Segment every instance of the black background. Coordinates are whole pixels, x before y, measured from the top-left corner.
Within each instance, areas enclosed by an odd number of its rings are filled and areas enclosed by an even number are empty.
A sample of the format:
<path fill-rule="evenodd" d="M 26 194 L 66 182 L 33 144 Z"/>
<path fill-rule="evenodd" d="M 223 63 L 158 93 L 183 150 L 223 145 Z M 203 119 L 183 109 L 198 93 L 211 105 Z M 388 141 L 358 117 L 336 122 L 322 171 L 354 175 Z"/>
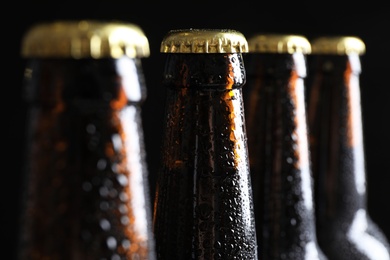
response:
<path fill-rule="evenodd" d="M 226 28 L 235 29 L 243 33 L 247 38 L 256 33 L 267 32 L 298 34 L 306 36 L 309 40 L 314 37 L 324 35 L 352 35 L 360 37 L 366 43 L 366 54 L 362 56 L 361 95 L 363 115 L 366 161 L 367 200 L 369 214 L 390 239 L 390 172 L 389 168 L 390 156 L 390 115 L 390 85 L 389 78 L 390 42 L 386 33 L 390 27 L 390 8 L 367 2 L 357 8 L 357 3 L 337 1 L 331 2 L 304 1 L 298 2 L 284 2 L 276 1 L 272 3 L 257 1 L 247 2 L 243 1 L 227 2 L 209 1 L 186 1 L 160 2 L 152 4 L 146 1 L 93 1 L 93 3 L 73 2 L 14 2 L 12 8 L 6 8 L 2 11 L 9 18 L 3 20 L 2 46 L 5 57 L 2 68 L 3 77 L 1 110 L 2 116 L 2 138 L 1 209 L 0 217 L 1 249 L 14 257 L 17 233 L 18 203 L 20 188 L 22 161 L 25 133 L 25 106 L 22 99 L 22 80 L 24 60 L 20 58 L 20 47 L 22 36 L 30 26 L 36 23 L 64 19 L 85 19 L 116 20 L 134 23 L 140 26 L 149 40 L 151 56 L 143 60 L 144 73 L 148 90 L 146 100 L 143 106 L 144 132 L 152 189 L 160 154 L 160 143 L 165 89 L 161 85 L 164 57 L 159 51 L 160 43 L 165 33 L 172 29 L 189 28 Z M 8 257 L 1 259 L 14 259 Z"/>

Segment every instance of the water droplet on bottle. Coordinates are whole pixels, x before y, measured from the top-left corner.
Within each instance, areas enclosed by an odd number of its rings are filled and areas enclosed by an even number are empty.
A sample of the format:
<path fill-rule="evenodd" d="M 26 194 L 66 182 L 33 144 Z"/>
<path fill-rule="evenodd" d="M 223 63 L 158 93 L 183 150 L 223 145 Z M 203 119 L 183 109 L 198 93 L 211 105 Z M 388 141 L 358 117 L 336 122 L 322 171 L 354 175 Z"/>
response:
<path fill-rule="evenodd" d="M 128 216 L 122 216 L 120 220 L 123 225 L 125 225 L 129 224 L 130 221 Z"/>
<path fill-rule="evenodd" d="M 112 172 L 114 173 L 118 173 L 119 175 L 119 167 L 117 163 L 112 163 L 111 168 Z"/>
<path fill-rule="evenodd" d="M 129 199 L 128 194 L 125 192 L 121 192 L 119 195 L 119 199 L 123 202 L 127 202 Z"/>
<path fill-rule="evenodd" d="M 103 186 L 103 187 L 100 188 L 99 191 L 100 196 L 105 197 L 107 197 L 109 193 L 109 192 L 108 188 Z"/>
<path fill-rule="evenodd" d="M 115 255 L 112 255 L 110 260 L 121 260 L 121 257 L 117 254 L 113 254 Z M 135 257 L 134 259 L 136 259 Z"/>
<path fill-rule="evenodd" d="M 96 130 L 96 126 L 92 124 L 88 124 L 86 128 L 87 133 L 92 134 L 94 134 Z"/>
<path fill-rule="evenodd" d="M 292 226 L 296 225 L 297 222 L 295 218 L 292 218 L 290 221 L 291 225 L 294 225 Z"/>
<path fill-rule="evenodd" d="M 100 226 L 104 231 L 108 231 L 111 227 L 111 226 L 110 222 L 106 219 L 101 219 L 100 222 Z"/>
<path fill-rule="evenodd" d="M 106 201 L 102 201 L 100 204 L 100 209 L 104 211 L 109 209 L 109 203 Z"/>
<path fill-rule="evenodd" d="M 108 248 L 111 249 L 115 249 L 117 246 L 117 242 L 115 238 L 110 236 L 110 237 L 107 238 L 106 243 Z"/>
<path fill-rule="evenodd" d="M 120 204 L 118 208 L 120 213 L 122 214 L 126 214 L 128 211 L 127 205 L 125 204 Z"/>
<path fill-rule="evenodd" d="M 116 152 L 120 152 L 120 151 L 122 148 L 122 140 L 120 135 L 118 134 L 113 134 L 111 140 L 112 138 L 113 147 Z"/>
<path fill-rule="evenodd" d="M 87 192 L 92 190 L 92 184 L 89 182 L 85 182 L 82 184 L 82 188 L 84 191 L 88 191 Z"/>
<path fill-rule="evenodd" d="M 106 168 L 107 164 L 106 160 L 104 159 L 99 159 L 97 163 L 97 169 L 100 170 L 104 170 Z"/>
<path fill-rule="evenodd" d="M 123 239 L 121 244 L 123 248 L 128 249 L 126 248 L 130 248 L 131 242 L 127 239 Z"/>
<path fill-rule="evenodd" d="M 123 175 L 124 174 L 121 174 L 117 175 L 117 180 L 121 186 L 125 187 L 128 183 L 128 179 L 127 176 Z"/>

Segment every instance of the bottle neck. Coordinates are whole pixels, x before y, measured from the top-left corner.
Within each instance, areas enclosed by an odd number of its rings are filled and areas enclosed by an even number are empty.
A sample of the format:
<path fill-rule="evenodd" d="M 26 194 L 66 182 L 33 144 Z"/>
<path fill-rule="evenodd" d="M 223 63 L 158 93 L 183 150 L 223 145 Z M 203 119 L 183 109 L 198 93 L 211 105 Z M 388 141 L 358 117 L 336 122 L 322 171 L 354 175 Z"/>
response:
<path fill-rule="evenodd" d="M 25 71 L 24 83 L 25 87 L 24 92 L 26 101 L 32 104 L 37 104 L 50 107 L 62 105 L 69 106 L 75 105 L 77 106 L 100 107 L 104 106 L 110 109 L 116 110 L 121 109 L 131 103 L 140 103 L 144 101 L 146 97 L 146 89 L 144 83 L 144 77 L 142 73 L 141 62 L 139 59 L 133 59 L 126 57 L 116 59 L 32 59 L 28 61 Z"/>
<path fill-rule="evenodd" d="M 243 60 L 241 53 L 235 53 L 231 54 L 168 54 L 164 73 L 163 84 L 168 87 L 181 88 L 220 90 L 225 90 L 239 88 L 243 86 L 246 80 L 246 75 Z"/>
<path fill-rule="evenodd" d="M 318 184 L 319 197 L 325 199 L 320 205 L 319 211 L 326 210 L 328 217 L 335 216 L 336 212 L 352 217 L 358 209 L 366 209 L 366 201 L 365 162 L 364 156 L 363 133 L 359 78 L 360 72 L 360 62 L 358 56 L 348 55 L 341 56 L 337 55 L 317 55 L 312 57 L 313 75 L 309 86 L 308 121 L 311 134 L 311 151 L 314 176 L 319 180 L 323 180 Z M 347 206 L 343 201 L 348 201 Z M 340 200 L 341 196 L 345 199 Z"/>
<path fill-rule="evenodd" d="M 167 88 L 166 115 L 170 115 L 174 123 L 183 127 L 172 127 L 171 122 L 167 126 L 164 141 L 169 143 L 164 145 L 170 150 L 166 154 L 187 158 L 198 158 L 196 154 L 207 154 L 211 156 L 209 163 L 219 160 L 220 149 L 225 149 L 232 152 L 227 153 L 229 158 L 220 158 L 227 161 L 219 165 L 208 165 L 207 167 L 217 167 L 222 166 L 221 170 L 225 171 L 226 163 L 231 160 L 231 164 L 236 167 L 247 159 L 246 131 L 243 117 L 244 111 L 242 100 L 242 87 L 245 81 L 245 72 L 241 54 L 172 54 L 167 57 L 167 61 L 164 73 L 164 83 Z M 163 161 L 167 163 L 171 160 L 176 164 L 177 158 L 170 157 Z M 206 163 L 202 163 L 197 167 L 205 167 Z M 195 154 L 188 155 L 188 151 Z M 176 153 L 182 148 L 182 152 Z M 194 142 L 186 145 L 189 141 Z"/>
<path fill-rule="evenodd" d="M 248 128 L 248 139 L 257 141 L 249 147 L 252 167 L 258 168 L 262 166 L 258 156 L 267 144 L 272 153 L 265 153 L 264 156 L 270 156 L 265 160 L 269 162 L 274 161 L 273 165 L 275 173 L 285 167 L 304 170 L 308 170 L 309 160 L 307 140 L 307 131 L 305 101 L 305 88 L 304 81 L 306 74 L 305 56 L 299 52 L 293 55 L 289 54 L 254 54 L 248 57 L 248 81 L 244 89 L 245 108 Z M 279 164 L 274 160 L 280 160 Z"/>
<path fill-rule="evenodd" d="M 295 246 L 300 247 L 305 246 L 297 258 L 304 259 L 306 252 L 320 254 L 320 250 L 316 246 L 316 234 L 314 218 L 314 210 L 307 129 L 305 101 L 305 88 L 304 81 L 306 74 L 305 56 L 301 53 L 291 54 L 258 54 L 248 55 L 246 64 L 248 68 L 248 80 L 246 85 L 243 89 L 246 115 L 251 173 L 254 192 L 254 198 L 257 229 L 261 247 L 265 255 L 271 256 L 285 252 Z M 280 229 L 285 235 L 281 244 Z M 289 249 L 283 246 L 289 244 Z"/>

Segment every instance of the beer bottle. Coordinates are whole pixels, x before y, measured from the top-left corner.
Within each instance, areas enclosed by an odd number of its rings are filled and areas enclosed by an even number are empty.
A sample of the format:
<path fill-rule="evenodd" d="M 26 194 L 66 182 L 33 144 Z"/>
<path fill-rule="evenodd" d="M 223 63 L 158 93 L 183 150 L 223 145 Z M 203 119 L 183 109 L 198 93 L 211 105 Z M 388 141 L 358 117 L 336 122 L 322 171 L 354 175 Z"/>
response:
<path fill-rule="evenodd" d="M 367 212 L 366 197 L 366 179 L 363 137 L 363 131 L 359 79 L 361 71 L 360 56 L 365 53 L 365 44 L 360 38 L 353 36 L 327 36 L 312 39 L 312 53 L 308 56 L 310 75 L 308 85 L 308 123 L 310 131 L 310 146 L 315 187 L 316 193 L 315 197 L 317 208 L 316 212 L 318 241 L 325 254 L 331 259 L 340 260 L 386 260 L 390 260 L 390 249 L 387 239 L 377 225 L 372 220 Z"/>
<path fill-rule="evenodd" d="M 84 20 L 80 21 L 57 21 L 36 24 L 29 29 L 22 40 L 21 56 L 25 58 L 26 64 L 24 77 L 25 97 L 28 104 L 27 140 L 23 195 L 19 251 L 19 259 L 84 259 L 155 259 L 154 240 L 152 233 L 152 206 L 149 196 L 141 119 L 141 105 L 145 98 L 146 89 L 143 76 L 141 58 L 149 56 L 149 43 L 142 30 L 136 25 L 129 23 Z"/>
<path fill-rule="evenodd" d="M 295 259 L 303 260 L 326 259 L 317 242 L 315 226 L 315 210 L 308 144 L 305 97 L 306 56 L 311 50 L 310 42 L 303 36 L 284 34 L 255 34 L 248 39 L 249 51 L 244 57 L 247 67 L 247 81 L 246 86 L 243 90 L 246 115 L 250 169 L 252 180 L 257 239 L 259 246 L 259 258 L 264 259 Z"/>
<path fill-rule="evenodd" d="M 161 167 L 157 178 L 153 220 L 157 259 L 257 259 L 257 247 L 252 199 L 251 183 L 249 170 L 242 90 L 246 75 L 242 54 L 248 50 L 246 38 L 239 31 L 228 29 L 180 29 L 168 31 L 161 43 L 161 52 L 166 54 L 166 61 L 161 84 L 166 88 L 165 121 L 163 137 Z"/>

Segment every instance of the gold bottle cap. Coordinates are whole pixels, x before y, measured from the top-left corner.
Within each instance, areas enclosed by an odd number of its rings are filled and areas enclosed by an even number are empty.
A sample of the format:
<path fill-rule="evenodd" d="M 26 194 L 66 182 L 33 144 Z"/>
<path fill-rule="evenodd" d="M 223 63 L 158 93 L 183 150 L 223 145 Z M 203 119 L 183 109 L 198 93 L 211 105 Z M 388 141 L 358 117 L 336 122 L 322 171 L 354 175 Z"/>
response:
<path fill-rule="evenodd" d="M 334 36 L 330 37 L 321 37 L 311 40 L 312 48 L 312 54 L 327 54 L 346 55 L 354 53 L 361 55 L 365 53 L 365 44 L 360 38 L 352 36 Z"/>
<path fill-rule="evenodd" d="M 181 29 L 169 31 L 163 39 L 160 50 L 163 53 L 243 53 L 248 52 L 248 44 L 246 39 L 243 34 L 235 30 L 227 29 Z"/>
<path fill-rule="evenodd" d="M 148 40 L 141 29 L 136 25 L 128 23 L 114 22 L 104 22 L 83 20 L 81 21 L 59 21 L 51 23 L 43 23 L 35 25 L 27 32 L 22 41 L 22 48 L 21 53 L 22 57 L 57 58 L 72 58 L 76 59 L 83 58 L 118 58 L 124 55 L 128 56 L 132 58 L 139 57 L 148 57 L 150 53 Z"/>
<path fill-rule="evenodd" d="M 255 35 L 248 39 L 249 52 L 254 53 L 277 53 L 284 54 L 282 53 L 290 54 L 298 52 L 308 54 L 311 52 L 311 45 L 307 38 L 303 36 L 299 35 L 270 34 L 259 34 Z"/>

